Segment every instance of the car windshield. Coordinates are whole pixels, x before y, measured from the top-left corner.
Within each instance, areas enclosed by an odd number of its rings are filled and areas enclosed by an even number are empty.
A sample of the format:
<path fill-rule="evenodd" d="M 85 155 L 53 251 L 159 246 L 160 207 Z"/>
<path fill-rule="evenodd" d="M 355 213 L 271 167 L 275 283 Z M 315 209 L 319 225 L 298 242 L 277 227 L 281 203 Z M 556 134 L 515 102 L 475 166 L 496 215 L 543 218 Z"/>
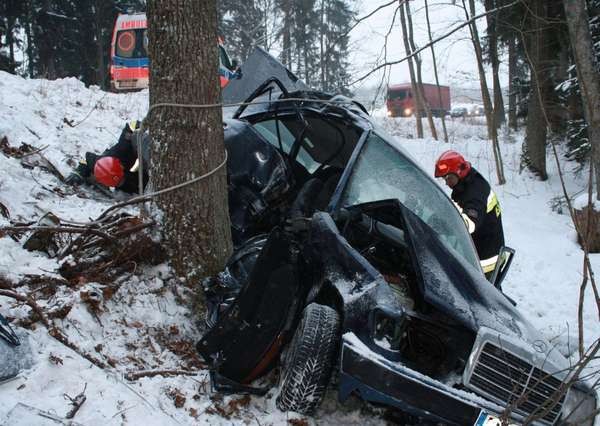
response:
<path fill-rule="evenodd" d="M 388 99 L 391 100 L 403 100 L 405 99 L 407 95 L 407 91 L 405 90 L 391 90 L 391 88 L 388 92 Z"/>
<path fill-rule="evenodd" d="M 372 132 L 369 136 L 355 164 L 341 199 L 341 206 L 345 207 L 357 204 L 387 199 L 397 199 L 434 230 L 440 239 L 448 248 L 479 269 L 479 262 L 471 240 L 464 223 L 455 207 L 442 190 L 424 172 L 405 156 L 386 142 L 383 138 Z"/>

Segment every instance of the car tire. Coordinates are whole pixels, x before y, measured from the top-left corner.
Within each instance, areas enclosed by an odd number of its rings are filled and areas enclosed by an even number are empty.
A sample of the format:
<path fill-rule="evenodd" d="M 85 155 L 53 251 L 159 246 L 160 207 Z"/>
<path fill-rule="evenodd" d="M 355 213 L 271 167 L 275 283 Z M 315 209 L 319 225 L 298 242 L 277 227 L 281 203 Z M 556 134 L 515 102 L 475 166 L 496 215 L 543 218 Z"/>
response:
<path fill-rule="evenodd" d="M 285 356 L 282 369 L 283 379 L 281 383 L 279 396 L 276 401 L 277 407 L 282 411 L 293 411 L 307 415 L 312 414 L 320 405 L 330 379 L 334 358 L 338 349 L 340 326 L 340 318 L 337 312 L 329 306 L 312 303 L 304 309 L 303 315 Z"/>

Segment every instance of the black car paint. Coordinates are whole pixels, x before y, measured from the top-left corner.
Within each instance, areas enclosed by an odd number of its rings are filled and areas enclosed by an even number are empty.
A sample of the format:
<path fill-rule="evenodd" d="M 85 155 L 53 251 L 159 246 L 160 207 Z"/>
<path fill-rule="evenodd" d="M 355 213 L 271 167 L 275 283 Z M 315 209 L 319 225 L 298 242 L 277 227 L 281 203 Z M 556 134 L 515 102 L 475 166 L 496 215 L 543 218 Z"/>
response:
<path fill-rule="evenodd" d="M 253 235 L 258 233 L 257 228 L 268 228 L 272 227 L 273 214 L 278 213 L 270 207 L 272 202 L 281 198 L 290 190 L 294 183 L 285 159 L 279 151 L 272 145 L 265 142 L 251 125 L 245 122 L 237 120 L 225 120 L 224 125 L 225 145 L 228 155 L 227 168 L 228 176 L 230 216 L 232 225 L 232 236 L 234 244 L 238 245 Z"/>
<path fill-rule="evenodd" d="M 198 344 L 198 349 L 214 370 L 228 378 L 243 382 L 255 371 L 263 356 L 276 342 L 283 345 L 290 339 L 303 307 L 314 301 L 335 306 L 343 320 L 343 332 L 352 332 L 372 351 L 390 361 L 400 362 L 418 370 L 419 365 L 413 365 L 400 354 L 382 347 L 375 342 L 373 319 L 375 312 L 383 312 L 400 320 L 419 321 L 432 324 L 460 342 L 454 346 L 451 362 L 464 363 L 478 329 L 484 325 L 532 345 L 543 338 L 505 298 L 502 294 L 487 282 L 481 272 L 450 251 L 430 228 L 396 199 L 355 207 L 370 220 L 380 220 L 403 230 L 406 237 L 406 246 L 418 290 L 415 297 L 421 313 L 407 311 L 398 303 L 383 276 L 345 237 L 347 221 L 340 219 L 340 199 L 344 187 L 369 133 L 373 128 L 365 111 L 354 103 L 336 104 L 320 103 L 324 95 L 301 92 L 286 96 L 315 99 L 301 102 L 263 103 L 247 115 L 237 114 L 242 119 L 228 122 L 226 128 L 226 146 L 230 155 L 229 174 L 241 171 L 242 181 L 254 182 L 250 175 L 255 171 L 266 172 L 270 166 L 279 171 L 276 183 L 264 178 L 252 187 L 260 201 L 270 198 L 268 188 L 277 188 L 272 199 L 285 196 L 290 204 L 304 182 L 295 182 L 293 173 L 283 171 L 294 158 L 287 158 L 251 128 L 251 124 L 270 118 L 295 115 L 303 122 L 305 114 L 315 114 L 341 121 L 360 130 L 361 135 L 333 194 L 326 212 L 316 212 L 312 217 L 285 223 L 285 217 L 277 217 L 283 210 L 275 213 L 269 226 L 279 225 L 269 235 L 267 246 L 283 239 L 294 241 L 296 255 L 283 274 L 279 274 L 277 292 L 300 301 L 297 305 L 278 303 L 260 291 L 261 285 L 255 277 L 260 276 L 268 283 L 276 270 L 269 261 L 268 250 L 260 255 L 248 281 L 236 301 Z M 351 367 L 358 373 L 354 377 L 344 373 L 339 395 L 357 389 L 365 399 L 387 403 L 426 417 L 460 424 L 464 419 L 453 420 L 453 413 L 465 402 L 455 398 L 431 397 L 427 404 L 411 403 L 406 394 L 415 383 L 406 382 L 403 400 L 394 399 L 394 393 L 388 384 L 403 381 L 394 371 L 379 368 L 367 358 L 355 360 Z M 245 200 L 230 192 L 230 207 L 232 215 L 240 220 L 232 225 L 239 228 L 238 250 L 244 250 L 243 241 L 253 234 L 269 228 L 256 227 L 254 221 L 270 211 L 268 202 L 260 215 L 236 216 L 238 209 L 243 209 Z M 256 146 L 261 153 L 275 157 L 272 165 L 261 170 L 262 164 L 247 164 L 255 161 L 245 143 Z M 381 374 L 381 386 L 358 383 L 357 377 L 364 374 L 374 378 Z M 266 322 L 271 336 L 262 340 L 264 347 L 252 340 L 252 336 L 262 333 Z M 468 421 L 475 419 L 479 408 L 472 402 Z M 244 372 L 235 363 L 240 357 L 246 360 Z M 556 356 L 550 350 L 545 356 L 551 361 Z M 245 315 L 239 316 L 239 306 L 245 306 Z M 236 149 L 244 151 L 243 155 L 236 155 Z M 241 345 L 240 340 L 253 345 Z M 254 294 L 246 300 L 245 294 Z M 443 370 L 433 374 L 443 375 Z"/>

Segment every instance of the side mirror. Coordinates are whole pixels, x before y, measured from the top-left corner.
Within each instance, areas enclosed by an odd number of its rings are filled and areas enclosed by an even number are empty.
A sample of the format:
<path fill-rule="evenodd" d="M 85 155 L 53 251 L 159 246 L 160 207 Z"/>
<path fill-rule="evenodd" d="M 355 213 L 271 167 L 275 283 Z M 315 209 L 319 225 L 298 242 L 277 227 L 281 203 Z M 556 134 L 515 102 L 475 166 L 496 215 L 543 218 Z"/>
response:
<path fill-rule="evenodd" d="M 490 281 L 495 287 L 502 291 L 501 284 L 505 277 L 510 267 L 515 254 L 515 250 L 509 247 L 502 247 L 499 254 L 495 269 L 491 278 Z"/>

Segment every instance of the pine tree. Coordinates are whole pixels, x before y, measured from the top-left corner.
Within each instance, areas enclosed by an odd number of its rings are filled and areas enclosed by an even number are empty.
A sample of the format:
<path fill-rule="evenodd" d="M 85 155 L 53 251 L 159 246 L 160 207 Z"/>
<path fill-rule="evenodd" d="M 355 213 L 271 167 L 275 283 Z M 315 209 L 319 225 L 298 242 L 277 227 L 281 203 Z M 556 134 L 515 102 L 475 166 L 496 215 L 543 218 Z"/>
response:
<path fill-rule="evenodd" d="M 245 60 L 256 46 L 260 45 L 265 39 L 266 26 L 264 17 L 267 12 L 259 0 L 221 0 L 218 5 L 219 19 L 219 32 L 230 55 L 241 60 Z"/>
<path fill-rule="evenodd" d="M 124 11 L 127 6 L 139 11 L 144 11 L 145 2 L 141 0 L 27 0 L 22 3 L 23 9 L 18 18 L 20 26 L 25 29 L 29 76 L 35 77 L 58 78 L 72 76 L 79 78 L 86 84 L 97 84 L 107 87 L 107 71 L 109 59 L 110 43 L 114 22 L 119 11 Z"/>
<path fill-rule="evenodd" d="M 0 45 L 0 69 L 11 73 L 15 73 L 18 64 L 15 58 L 15 50 L 20 48 L 23 40 L 17 35 L 21 26 L 22 18 L 25 11 L 24 3 L 18 0 L 4 0 L 0 5 L 0 36 L 3 35 L 5 40 L 4 45 Z"/>
<path fill-rule="evenodd" d="M 349 95 L 348 85 L 350 78 L 350 65 L 348 61 L 348 47 L 349 39 L 348 30 L 356 14 L 351 8 L 349 2 L 345 0 L 320 0 L 322 17 L 321 24 L 321 35 L 324 47 L 322 50 L 320 63 L 321 73 L 321 80 L 320 85 L 321 90 L 329 92 L 337 92 Z"/>
<path fill-rule="evenodd" d="M 583 166 L 590 156 L 591 150 L 591 145 L 588 134 L 588 123 L 584 117 L 583 107 L 581 99 L 581 89 L 579 79 L 575 67 L 571 66 L 567 77 L 563 83 L 559 86 L 559 93 L 563 104 L 569 113 L 569 119 L 567 122 L 567 158 L 577 161 Z M 595 56 L 595 60 L 598 71 L 600 74 L 600 0 L 588 0 L 587 7 L 589 18 L 589 27 Z"/>

